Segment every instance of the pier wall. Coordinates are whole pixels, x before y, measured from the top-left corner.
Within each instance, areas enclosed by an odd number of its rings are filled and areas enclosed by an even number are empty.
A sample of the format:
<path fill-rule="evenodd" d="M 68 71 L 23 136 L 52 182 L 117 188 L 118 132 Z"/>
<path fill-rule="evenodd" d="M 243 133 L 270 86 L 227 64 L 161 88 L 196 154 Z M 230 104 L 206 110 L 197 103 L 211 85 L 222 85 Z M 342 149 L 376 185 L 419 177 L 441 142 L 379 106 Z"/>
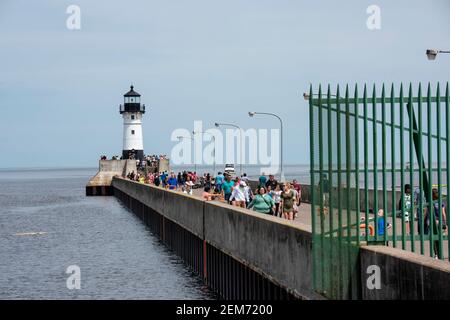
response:
<path fill-rule="evenodd" d="M 91 178 L 86 186 L 86 196 L 105 196 L 113 194 L 113 189 L 111 185 L 114 176 L 125 176 L 132 171 L 137 172 L 136 167 L 136 160 L 99 160 L 99 171 L 95 176 Z"/>
<path fill-rule="evenodd" d="M 206 284 L 224 299 L 324 299 L 312 289 L 312 236 L 309 226 L 293 224 L 278 218 L 216 202 L 207 202 L 195 197 L 153 186 L 141 184 L 114 176 L 112 184 L 115 196 L 137 216 L 199 275 L 203 277 Z M 359 251 L 358 267 L 354 272 L 360 272 L 356 299 L 450 299 L 450 264 L 397 249 L 381 246 L 362 246 Z M 375 264 L 381 271 L 381 289 L 369 289 L 367 282 L 372 274 L 366 270 Z"/>
<path fill-rule="evenodd" d="M 362 299 L 369 300 L 450 300 L 450 262 L 433 259 L 406 251 L 384 246 L 365 246 L 360 249 L 362 293 Z M 370 286 L 366 285 L 367 281 L 372 282 L 368 270 L 370 266 L 380 266 L 380 289 L 370 289 Z"/>

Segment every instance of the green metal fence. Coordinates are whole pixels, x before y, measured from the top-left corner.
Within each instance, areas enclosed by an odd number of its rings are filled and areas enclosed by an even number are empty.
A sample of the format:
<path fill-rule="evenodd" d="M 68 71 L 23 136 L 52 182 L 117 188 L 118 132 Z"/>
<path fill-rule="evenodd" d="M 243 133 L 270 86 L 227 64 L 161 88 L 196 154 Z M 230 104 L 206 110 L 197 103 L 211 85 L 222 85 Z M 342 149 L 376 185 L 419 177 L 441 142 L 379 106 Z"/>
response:
<path fill-rule="evenodd" d="M 448 261 L 450 255 L 446 225 L 447 184 L 450 180 L 450 171 L 446 169 L 450 154 L 450 100 L 448 83 L 445 90 L 445 96 L 441 96 L 439 83 L 433 91 L 429 83 L 424 95 L 420 84 L 414 91 L 411 84 L 405 94 L 403 85 L 396 89 L 393 84 L 388 90 L 383 83 L 380 96 L 375 85 L 368 94 L 368 88 L 355 86 L 351 94 L 348 84 L 342 91 L 339 87 L 332 93 L 329 84 L 325 93 L 320 85 L 316 94 L 311 86 L 309 95 L 310 123 L 311 208 L 313 240 L 313 282 L 316 290 L 331 298 L 358 298 L 358 249 L 361 244 L 391 246 Z"/>

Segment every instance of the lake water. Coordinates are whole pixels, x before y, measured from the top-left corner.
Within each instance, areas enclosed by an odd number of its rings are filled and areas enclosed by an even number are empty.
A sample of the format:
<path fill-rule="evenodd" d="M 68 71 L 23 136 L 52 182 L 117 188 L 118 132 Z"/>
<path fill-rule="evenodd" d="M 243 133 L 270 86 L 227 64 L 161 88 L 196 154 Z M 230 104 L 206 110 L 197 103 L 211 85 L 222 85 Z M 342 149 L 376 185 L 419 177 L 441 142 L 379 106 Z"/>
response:
<path fill-rule="evenodd" d="M 56 169 L 54 170 L 0 170 L 0 299 L 214 299 L 215 295 L 204 286 L 200 278 L 194 275 L 175 254 L 168 249 L 129 211 L 114 197 L 85 197 L 85 185 L 90 177 L 96 173 L 96 169 Z M 71 264 L 80 267 L 80 276 L 81 289 L 68 290 L 66 282 L 69 275 L 65 272 Z"/>

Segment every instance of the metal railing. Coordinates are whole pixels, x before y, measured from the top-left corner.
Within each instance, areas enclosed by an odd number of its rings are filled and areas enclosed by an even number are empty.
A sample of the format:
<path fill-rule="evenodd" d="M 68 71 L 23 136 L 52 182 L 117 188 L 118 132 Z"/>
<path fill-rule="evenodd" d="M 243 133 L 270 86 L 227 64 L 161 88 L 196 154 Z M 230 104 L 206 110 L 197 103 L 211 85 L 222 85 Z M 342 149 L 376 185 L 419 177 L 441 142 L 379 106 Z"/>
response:
<path fill-rule="evenodd" d="M 424 96 L 420 83 L 415 96 L 411 84 L 406 95 L 402 84 L 397 95 L 393 84 L 388 92 L 383 83 L 379 97 L 375 85 L 370 96 L 365 85 L 361 96 L 356 85 L 351 97 L 348 84 L 342 93 L 338 85 L 334 95 L 329 85 L 325 94 L 320 85 L 316 95 L 311 85 L 309 94 L 304 97 L 309 100 L 310 124 L 311 208 L 313 240 L 314 286 L 317 291 L 334 298 L 349 298 L 357 296 L 356 272 L 359 246 L 363 244 L 391 246 L 448 261 L 450 254 L 446 227 L 448 184 L 450 180 L 450 171 L 446 168 L 450 157 L 450 100 L 448 83 L 443 97 L 438 83 L 434 96 L 430 83 Z"/>

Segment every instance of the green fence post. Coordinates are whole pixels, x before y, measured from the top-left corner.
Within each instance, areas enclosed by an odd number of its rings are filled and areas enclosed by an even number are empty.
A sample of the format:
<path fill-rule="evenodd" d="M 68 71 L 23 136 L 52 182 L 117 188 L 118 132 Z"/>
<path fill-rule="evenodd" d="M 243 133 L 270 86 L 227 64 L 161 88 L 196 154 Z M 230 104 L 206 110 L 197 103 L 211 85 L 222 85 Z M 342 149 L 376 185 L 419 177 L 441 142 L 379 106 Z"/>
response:
<path fill-rule="evenodd" d="M 367 87 L 365 83 L 364 88 L 363 96 L 364 114 L 364 167 L 365 197 L 365 232 L 366 242 L 369 242 L 369 227 L 368 229 L 369 223 L 369 188 L 368 181 L 369 183 L 368 168 L 368 114 L 367 91 Z"/>
<path fill-rule="evenodd" d="M 391 89 L 390 105 L 391 111 L 391 166 L 392 172 L 391 176 L 392 194 L 392 218 L 393 240 L 393 247 L 397 247 L 397 233 L 396 228 L 397 224 L 396 217 L 397 216 L 396 209 L 396 156 L 395 127 L 395 97 L 394 84 L 392 84 Z"/>
<path fill-rule="evenodd" d="M 332 277 L 333 272 L 333 256 L 334 252 L 333 247 L 333 240 L 334 236 L 333 227 L 333 171 L 332 165 L 333 163 L 332 156 L 333 154 L 332 149 L 332 119 L 331 96 L 331 89 L 330 84 L 328 84 L 327 93 L 327 116 L 328 126 L 327 130 L 328 149 L 328 168 L 329 196 L 328 204 L 329 226 L 329 263 L 329 267 L 328 274 L 330 275 L 329 280 L 331 292 L 334 288 L 332 281 L 334 277 Z"/>
<path fill-rule="evenodd" d="M 442 207 L 442 180 L 441 151 L 441 123 L 440 92 L 440 83 L 437 84 L 436 95 L 437 99 L 436 104 L 436 110 L 437 132 L 437 158 L 438 174 L 437 178 L 438 184 L 438 197 L 439 213 L 438 220 L 439 218 L 439 223 L 437 227 L 438 237 L 438 255 L 439 259 L 443 259 L 443 227 L 442 222 L 443 224 Z"/>
<path fill-rule="evenodd" d="M 419 157 L 418 162 L 419 160 L 419 186 L 420 190 L 419 203 L 419 210 L 420 214 L 418 218 L 418 222 L 420 222 L 420 238 L 421 254 L 424 255 L 424 225 L 425 221 L 424 208 L 424 196 L 425 192 L 424 187 L 424 181 L 423 177 L 424 173 L 423 145 L 423 129 L 422 94 L 422 88 L 421 83 L 419 83 L 418 96 L 419 100 L 418 105 L 418 112 L 419 114 L 418 119 L 419 123 L 418 125 L 419 131 L 418 135 L 419 139 L 419 152 L 418 150 Z"/>
<path fill-rule="evenodd" d="M 429 231 L 428 229 L 429 236 L 430 256 L 433 257 L 434 255 L 434 241 L 433 237 L 434 231 L 434 224 L 433 222 L 434 218 L 434 214 L 432 196 L 432 183 L 433 179 L 432 174 L 433 176 L 432 161 L 433 157 L 432 156 L 432 125 L 431 118 L 432 111 L 431 106 L 432 108 L 431 95 L 431 85 L 432 84 L 428 83 L 427 98 L 427 126 L 428 148 L 428 159 L 427 157 L 428 165 L 428 193 L 427 197 L 428 207 Z"/>
<path fill-rule="evenodd" d="M 320 179 L 319 177 L 320 185 L 319 189 L 320 217 L 320 233 L 321 271 L 321 284 L 322 290 L 325 290 L 324 275 L 325 277 L 325 268 L 324 241 L 325 232 L 324 227 L 324 200 L 323 179 L 322 175 L 323 171 L 323 112 L 322 87 L 323 86 L 319 85 L 319 98 L 318 96 L 319 114 L 319 165 Z"/>
<path fill-rule="evenodd" d="M 446 192 L 447 190 L 446 206 L 447 230 L 449 226 L 449 212 L 448 212 L 450 197 L 450 171 L 449 167 L 450 155 L 450 145 L 449 147 L 450 139 L 450 95 L 449 84 L 447 81 L 446 88 L 445 98 L 446 110 L 446 164 L 446 186 L 447 184 Z M 450 262 L 450 244 L 447 237 L 448 258 Z M 448 235 L 448 229 L 447 232 Z"/>
<path fill-rule="evenodd" d="M 317 289 L 317 278 L 316 280 L 317 267 L 316 254 L 317 250 L 315 249 L 316 235 L 315 207 L 315 176 L 314 178 L 315 171 L 314 150 L 315 152 L 314 143 L 314 113 L 313 96 L 313 92 L 312 85 L 310 85 L 309 97 L 310 131 L 310 192 L 311 210 L 312 232 L 312 253 L 313 281 L 313 285 L 314 289 Z"/>
<path fill-rule="evenodd" d="M 405 163 L 404 154 L 404 101 L 403 88 L 403 84 L 401 84 L 400 89 L 400 99 L 399 103 L 400 111 L 400 164 L 401 196 L 401 203 L 402 237 L 402 249 L 405 250 L 406 248 L 406 230 L 405 220 L 406 216 L 405 211 L 405 192 L 404 187 L 405 183 L 404 172 Z"/>
<path fill-rule="evenodd" d="M 383 227 L 384 231 L 383 238 L 385 245 L 387 241 L 387 211 L 388 213 L 387 206 L 387 194 L 386 171 L 386 118 L 385 89 L 385 85 L 383 82 L 382 89 L 382 146 L 382 174 L 383 196 L 383 213 L 384 211 Z"/>
<path fill-rule="evenodd" d="M 352 148 L 350 112 L 349 93 L 348 86 L 347 84 L 345 94 L 345 101 L 346 115 L 345 119 L 346 123 L 346 130 L 345 134 L 346 140 L 346 189 L 347 217 L 346 218 L 347 221 L 346 226 L 347 224 L 346 232 L 347 236 L 346 243 L 346 253 L 347 257 L 345 265 L 346 266 L 345 271 L 346 276 L 343 279 L 345 287 L 349 289 L 347 297 L 351 295 L 352 281 L 351 273 L 351 269 L 353 265 L 352 261 L 351 242 L 351 223 L 352 225 L 351 216 L 351 177 L 352 157 L 351 152 Z"/>
<path fill-rule="evenodd" d="M 414 156 L 413 127 L 414 113 L 412 84 L 410 82 L 409 89 L 408 105 L 409 111 L 408 113 L 409 117 L 409 158 L 410 166 L 409 171 L 410 177 L 411 195 L 410 220 L 410 234 L 411 248 L 412 252 L 415 252 L 414 221 L 415 220 L 414 205 Z"/>
<path fill-rule="evenodd" d="M 356 83 L 355 87 L 354 96 L 355 118 L 355 138 L 354 142 L 355 146 L 355 178 L 356 200 L 355 199 L 356 207 L 355 213 L 356 217 L 356 224 L 357 244 L 359 247 L 360 243 L 360 230 L 359 226 L 360 220 L 360 201 L 359 178 L 359 107 L 358 88 Z"/>
<path fill-rule="evenodd" d="M 339 274 L 343 274 L 343 249 L 342 245 L 343 241 L 343 234 L 342 209 L 343 211 L 342 204 L 343 193 L 342 186 L 342 139 L 341 106 L 341 100 L 339 96 L 340 93 L 337 87 L 337 93 L 338 97 L 336 103 L 337 125 L 337 165 L 338 203 L 338 270 Z M 343 292 L 342 281 L 339 281 L 339 293 Z"/>
<path fill-rule="evenodd" d="M 372 126 L 373 132 L 373 190 L 374 194 L 373 207 L 374 221 L 375 237 L 375 241 L 378 241 L 378 213 L 377 215 L 378 209 L 378 157 L 377 148 L 378 144 L 377 142 L 378 138 L 377 133 L 377 112 L 376 91 L 376 87 L 374 83 L 373 87 L 372 98 L 372 106 L 373 128 Z"/>

